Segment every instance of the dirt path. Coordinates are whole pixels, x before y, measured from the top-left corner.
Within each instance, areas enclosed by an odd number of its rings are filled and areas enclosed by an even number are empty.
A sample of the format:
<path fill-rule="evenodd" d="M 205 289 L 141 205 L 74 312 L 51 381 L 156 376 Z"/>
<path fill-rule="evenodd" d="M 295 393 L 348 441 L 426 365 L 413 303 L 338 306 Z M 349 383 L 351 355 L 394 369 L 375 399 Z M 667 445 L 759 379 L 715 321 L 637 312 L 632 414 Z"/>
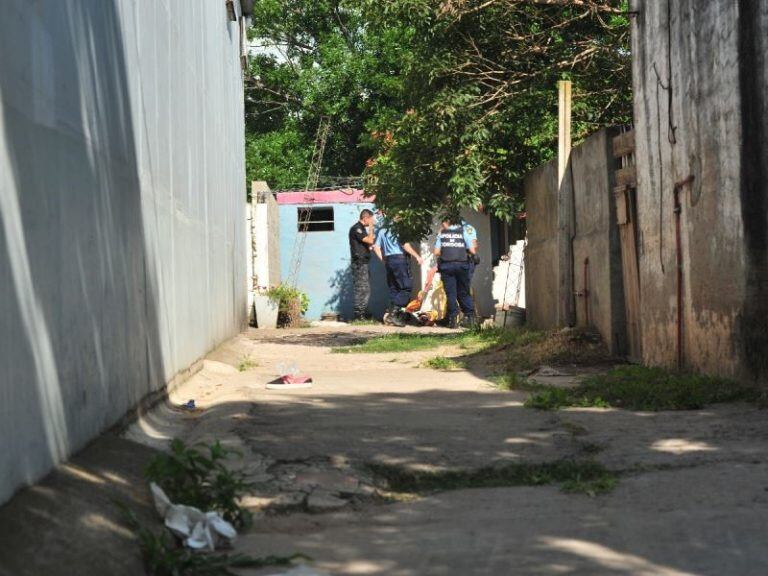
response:
<path fill-rule="evenodd" d="M 335 354 L 331 349 L 381 333 L 381 326 L 247 333 L 211 355 L 201 372 L 172 394 L 177 405 L 193 397 L 201 411 L 190 414 L 167 408 L 158 409 L 129 429 L 125 437 L 160 448 L 173 435 L 192 441 L 217 439 L 244 452 L 247 471 L 257 487 L 247 503 L 258 513 L 253 528 L 239 539 L 238 549 L 259 555 L 301 552 L 312 557 L 318 570 L 341 575 L 373 574 L 393 576 L 511 574 L 755 575 L 768 573 L 768 548 L 763 544 L 768 522 L 768 420 L 765 412 L 743 404 L 690 412 L 646 413 L 597 409 L 571 409 L 550 413 L 523 408 L 524 393 L 496 390 L 487 378 L 494 368 L 477 361 L 467 370 L 444 372 L 419 367 L 435 350 L 395 354 Z M 477 488 L 392 498 L 374 471 L 379 463 L 411 470 L 472 470 L 493 464 L 554 462 L 565 458 L 592 459 L 620 473 L 618 486 L 608 494 L 596 496 L 564 492 L 556 486 Z M 277 376 L 279 363 L 292 361 L 316 380 L 311 390 L 267 391 L 265 384 Z"/>

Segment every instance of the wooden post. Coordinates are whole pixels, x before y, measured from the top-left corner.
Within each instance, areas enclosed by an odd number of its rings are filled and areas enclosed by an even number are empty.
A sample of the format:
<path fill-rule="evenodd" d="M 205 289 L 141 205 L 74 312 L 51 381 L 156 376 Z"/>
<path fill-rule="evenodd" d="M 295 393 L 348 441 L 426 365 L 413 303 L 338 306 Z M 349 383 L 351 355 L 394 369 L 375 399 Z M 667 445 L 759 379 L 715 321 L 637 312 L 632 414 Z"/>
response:
<path fill-rule="evenodd" d="M 558 81 L 559 100 L 558 147 L 558 187 L 560 188 L 562 185 L 571 151 L 571 81 Z"/>
<path fill-rule="evenodd" d="M 574 231 L 574 210 L 573 187 L 570 168 L 571 140 L 571 81 L 558 81 L 559 99 L 558 154 L 558 224 L 559 296 L 558 322 L 560 326 L 573 326 L 575 322 L 574 288 L 573 279 L 573 248 L 572 243 Z"/>

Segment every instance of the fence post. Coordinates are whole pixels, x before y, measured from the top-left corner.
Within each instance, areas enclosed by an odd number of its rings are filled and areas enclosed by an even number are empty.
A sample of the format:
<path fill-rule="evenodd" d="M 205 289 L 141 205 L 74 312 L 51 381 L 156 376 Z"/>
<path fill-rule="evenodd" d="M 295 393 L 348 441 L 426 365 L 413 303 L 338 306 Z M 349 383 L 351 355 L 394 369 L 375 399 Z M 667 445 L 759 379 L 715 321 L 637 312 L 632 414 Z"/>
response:
<path fill-rule="evenodd" d="M 558 81 L 559 103 L 558 142 L 558 172 L 557 177 L 558 203 L 558 265 L 559 279 L 558 324 L 562 326 L 571 326 L 575 324 L 574 287 L 573 282 L 573 248 L 572 244 L 574 231 L 573 221 L 574 215 L 573 185 L 570 166 L 571 144 L 571 81 Z"/>

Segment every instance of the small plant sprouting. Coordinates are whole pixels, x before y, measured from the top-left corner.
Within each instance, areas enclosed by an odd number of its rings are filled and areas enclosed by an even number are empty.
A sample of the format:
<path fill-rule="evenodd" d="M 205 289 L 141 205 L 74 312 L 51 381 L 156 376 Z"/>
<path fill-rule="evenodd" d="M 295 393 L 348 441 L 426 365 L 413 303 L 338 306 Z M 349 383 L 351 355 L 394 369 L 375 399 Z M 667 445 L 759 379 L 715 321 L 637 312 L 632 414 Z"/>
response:
<path fill-rule="evenodd" d="M 248 356 L 245 356 L 240 362 L 237 369 L 241 372 L 244 372 L 259 366 L 259 363 Z"/>
<path fill-rule="evenodd" d="M 237 527 L 250 525 L 250 513 L 239 505 L 239 500 L 245 493 L 249 486 L 244 473 L 227 467 L 224 463 L 232 456 L 241 454 L 222 445 L 218 441 L 208 446 L 201 444 L 189 447 L 181 439 L 174 439 L 171 443 L 171 453 L 159 455 L 152 460 L 146 470 L 146 475 L 149 480 L 157 483 L 174 503 L 196 507 L 203 511 L 215 511 L 220 513 L 223 518 Z"/>
<path fill-rule="evenodd" d="M 440 355 L 424 361 L 422 365 L 423 367 L 446 371 L 452 370 L 463 369 L 465 364 L 452 358 L 446 357 Z"/>

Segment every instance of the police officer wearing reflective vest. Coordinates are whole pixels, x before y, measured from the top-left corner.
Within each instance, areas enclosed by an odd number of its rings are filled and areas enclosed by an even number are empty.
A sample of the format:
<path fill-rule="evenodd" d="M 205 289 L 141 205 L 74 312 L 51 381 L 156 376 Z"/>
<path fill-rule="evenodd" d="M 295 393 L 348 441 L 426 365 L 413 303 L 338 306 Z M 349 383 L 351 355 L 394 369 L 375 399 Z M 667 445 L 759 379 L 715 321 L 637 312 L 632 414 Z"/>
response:
<path fill-rule="evenodd" d="M 447 300 L 449 328 L 457 328 L 459 310 L 463 311 L 464 317 L 463 324 L 467 326 L 474 324 L 474 308 L 470 290 L 470 258 L 474 257 L 476 250 L 472 236 L 468 234 L 462 224 L 455 224 L 453 220 L 447 219 L 442 222 L 442 228 L 437 237 L 434 249 L 434 253 L 438 261 L 438 267 L 446 294 Z"/>
<path fill-rule="evenodd" d="M 390 296 L 391 306 L 389 314 L 384 317 L 397 326 L 402 326 L 406 325 L 401 316 L 402 309 L 409 303 L 413 285 L 410 268 L 410 263 L 406 254 L 413 256 L 420 266 L 423 262 L 419 254 L 408 242 L 402 243 L 394 231 L 387 228 L 383 228 L 378 231 L 376 241 L 372 248 L 377 257 L 383 261 L 386 269 L 386 278 Z"/>
<path fill-rule="evenodd" d="M 369 265 L 371 248 L 375 240 L 373 229 L 374 215 L 371 210 L 363 209 L 360 214 L 359 220 L 349 230 L 350 255 L 354 294 L 354 320 L 361 320 L 369 317 L 368 308 L 370 293 L 370 274 Z"/>

